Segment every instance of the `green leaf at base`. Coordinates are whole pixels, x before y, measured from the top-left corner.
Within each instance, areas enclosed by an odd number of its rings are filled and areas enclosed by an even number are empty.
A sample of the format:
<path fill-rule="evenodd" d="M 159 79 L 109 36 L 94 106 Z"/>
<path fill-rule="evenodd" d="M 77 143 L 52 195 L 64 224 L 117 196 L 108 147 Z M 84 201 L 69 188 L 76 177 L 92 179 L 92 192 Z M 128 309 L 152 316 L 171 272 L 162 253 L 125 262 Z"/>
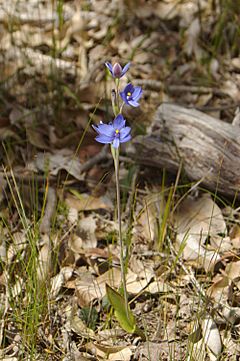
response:
<path fill-rule="evenodd" d="M 107 284 L 106 285 L 106 291 L 108 299 L 112 307 L 113 307 L 115 316 L 120 324 L 120 325 L 126 332 L 131 333 L 135 333 L 136 329 L 136 323 L 135 318 L 128 305 L 128 310 L 126 310 L 125 305 L 124 299 L 121 294 L 116 291 Z"/>

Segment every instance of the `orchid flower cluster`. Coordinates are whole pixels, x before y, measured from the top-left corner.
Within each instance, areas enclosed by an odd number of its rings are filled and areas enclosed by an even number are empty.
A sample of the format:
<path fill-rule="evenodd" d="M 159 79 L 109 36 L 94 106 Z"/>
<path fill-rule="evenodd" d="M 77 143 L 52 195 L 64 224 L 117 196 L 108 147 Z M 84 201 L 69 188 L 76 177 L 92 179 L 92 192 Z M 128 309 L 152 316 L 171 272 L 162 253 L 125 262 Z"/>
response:
<path fill-rule="evenodd" d="M 97 126 L 93 125 L 94 130 L 98 133 L 97 137 L 95 138 L 98 142 L 106 144 L 111 144 L 114 148 L 118 148 L 120 145 L 120 143 L 124 143 L 131 140 L 131 128 L 125 125 L 126 121 L 122 114 L 122 109 L 125 104 L 129 106 L 136 107 L 140 106 L 138 102 L 142 95 L 142 88 L 138 86 L 134 87 L 131 83 L 128 83 L 123 90 L 119 92 L 119 83 L 120 79 L 124 76 L 130 67 L 130 63 L 126 64 L 123 69 L 119 63 L 112 64 L 107 61 L 105 64 L 115 81 L 116 86 L 116 90 L 113 90 L 113 98 L 112 96 L 113 110 L 115 115 L 115 119 L 107 125 L 102 122 Z M 119 106 L 119 98 L 123 99 L 122 100 L 122 104 L 123 105 Z"/>

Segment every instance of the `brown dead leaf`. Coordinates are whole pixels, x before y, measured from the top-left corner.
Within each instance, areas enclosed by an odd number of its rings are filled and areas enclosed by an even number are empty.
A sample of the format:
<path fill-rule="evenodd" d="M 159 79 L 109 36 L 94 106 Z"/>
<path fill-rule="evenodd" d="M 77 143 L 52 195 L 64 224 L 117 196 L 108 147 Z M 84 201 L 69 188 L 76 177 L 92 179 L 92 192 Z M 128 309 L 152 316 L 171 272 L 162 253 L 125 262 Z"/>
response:
<path fill-rule="evenodd" d="M 215 235 L 219 233 L 226 233 L 226 225 L 221 211 L 217 204 L 212 200 L 210 195 L 206 194 L 200 198 L 196 200 L 189 197 L 184 200 L 178 209 L 177 213 L 175 217 L 175 224 L 178 233 L 182 233 L 185 231 L 191 230 L 191 233 L 195 233 L 196 235 L 201 234 L 203 242 L 208 235 Z"/>
<path fill-rule="evenodd" d="M 77 235 L 81 238 L 82 242 L 82 245 L 83 249 L 94 248 L 97 246 L 97 240 L 96 235 L 95 233 L 97 228 L 96 219 L 93 215 L 90 215 L 90 216 L 82 218 L 79 222 L 77 231 Z"/>
<path fill-rule="evenodd" d="M 239 88 L 239 76 L 235 75 L 236 79 L 232 78 L 225 81 L 223 85 L 221 90 L 227 95 L 231 97 L 232 99 L 238 103 L 240 101 Z"/>
<path fill-rule="evenodd" d="M 236 262 L 233 261 L 226 265 L 225 272 L 224 272 L 231 281 L 235 279 L 236 278 L 240 277 L 240 261 L 236 261 Z"/>
<path fill-rule="evenodd" d="M 69 238 L 68 243 L 69 247 L 74 253 L 78 254 L 83 253 L 88 249 L 93 249 L 97 247 L 96 228 L 97 230 L 96 219 L 93 215 L 90 215 L 90 216 L 82 218 L 78 223 L 76 230 L 76 233 L 75 233 Z"/>
<path fill-rule="evenodd" d="M 16 255 L 26 248 L 28 242 L 27 241 L 26 236 L 24 232 L 17 232 L 12 235 L 12 242 L 9 247 L 7 253 L 7 257 L 8 261 L 12 261 Z"/>
<path fill-rule="evenodd" d="M 77 209 L 79 211 L 86 211 L 100 209 L 106 209 L 111 210 L 113 207 L 112 203 L 109 198 L 104 196 L 102 197 L 94 197 L 90 195 L 83 193 L 84 194 L 79 194 L 78 197 L 74 196 L 70 194 L 67 194 L 65 200 L 66 203 L 69 207 Z"/>
<path fill-rule="evenodd" d="M 234 248 L 239 249 L 240 249 L 240 229 L 239 225 L 235 224 L 231 229 L 229 234 L 231 241 L 231 242 L 234 247 Z"/>
<path fill-rule="evenodd" d="M 114 268 L 96 278 L 92 278 L 92 282 L 88 279 L 84 280 L 85 279 L 76 280 L 75 284 L 76 288 L 76 294 L 78 298 L 78 303 L 81 307 L 85 307 L 89 305 L 93 300 L 97 299 L 101 300 L 105 296 L 106 292 L 106 282 L 112 287 L 117 289 L 119 287 L 121 280 L 121 274 L 120 269 Z"/>
<path fill-rule="evenodd" d="M 47 150 L 51 149 L 50 148 L 46 141 L 46 134 L 45 129 L 36 129 L 28 126 L 27 128 L 26 126 L 26 131 L 27 137 L 30 143 L 36 147 L 40 149 Z"/>
<path fill-rule="evenodd" d="M 91 281 L 88 276 L 85 280 L 83 276 L 82 278 L 75 281 L 76 293 L 78 297 L 78 302 L 81 307 L 84 307 L 90 304 L 93 300 L 97 299 L 101 299 L 105 296 L 106 292 L 106 283 L 117 290 L 120 286 L 121 282 L 121 272 L 119 268 L 113 268 L 99 276 L 95 278 L 90 275 Z M 127 291 L 132 294 L 136 295 L 142 291 L 146 287 L 153 277 L 153 271 L 145 269 L 146 270 L 137 274 L 133 273 L 129 268 L 126 277 Z"/>
<path fill-rule="evenodd" d="M 201 31 L 199 18 L 197 16 L 192 22 L 186 32 L 186 37 L 185 44 L 184 49 L 185 47 L 185 51 L 188 55 L 189 56 L 193 54 L 198 60 L 202 58 L 203 54 L 203 50 L 200 47 L 198 43 L 198 40 L 200 36 L 200 31 Z"/>
<path fill-rule="evenodd" d="M 77 306 L 75 303 L 72 307 L 72 305 L 68 305 L 65 310 L 66 315 L 70 323 L 70 326 L 72 330 L 73 331 L 78 335 L 79 335 L 88 339 L 94 338 L 95 340 L 95 334 L 93 330 L 87 327 L 85 323 L 79 318 L 77 310 Z"/>
<path fill-rule="evenodd" d="M 158 16 L 162 19 L 166 19 L 170 20 L 177 16 L 179 13 L 179 9 L 178 2 L 176 1 L 166 1 L 162 2 L 158 2 L 158 3 L 155 10 L 157 16 Z"/>
<path fill-rule="evenodd" d="M 177 232 L 177 244 L 179 248 L 184 242 L 185 244 L 183 255 L 184 259 L 189 260 L 199 260 L 200 264 L 207 270 L 211 269 L 220 258 L 219 253 L 220 249 L 212 250 L 208 250 L 204 245 L 204 243 L 209 236 L 211 241 L 211 237 L 217 236 L 219 234 L 224 234 L 226 231 L 226 225 L 220 208 L 214 203 L 209 195 L 206 194 L 197 200 L 195 200 L 189 197 L 185 199 L 178 209 L 175 215 L 175 225 Z"/>
<path fill-rule="evenodd" d="M 34 161 L 28 164 L 28 168 L 34 171 L 41 171 L 45 173 L 47 170 L 52 175 L 57 175 L 60 170 L 65 170 L 74 177 L 79 180 L 83 180 L 85 178 L 81 174 L 81 165 L 79 161 L 70 150 L 62 149 L 57 152 L 53 153 L 38 153 L 35 158 Z"/>
<path fill-rule="evenodd" d="M 228 292 L 230 281 L 228 277 L 223 275 L 222 275 L 219 274 L 214 277 L 212 285 L 208 288 L 207 293 L 208 296 L 212 299 L 218 304 L 220 302 L 222 303 L 227 302 Z"/>
<path fill-rule="evenodd" d="M 103 344 L 90 342 L 86 345 L 86 349 L 90 351 L 95 355 L 102 359 L 108 358 L 107 359 L 107 360 L 118 361 L 130 361 L 132 355 L 132 351 L 135 347 L 134 346 L 130 347 L 125 345 L 121 346 L 121 345 L 117 346 L 108 344 Z"/>
<path fill-rule="evenodd" d="M 63 286 L 65 282 L 68 282 L 72 276 L 73 272 L 73 268 L 71 267 L 62 267 L 60 271 L 55 277 L 51 278 L 51 287 L 50 291 L 49 296 L 51 299 L 55 299 L 58 294 Z"/>

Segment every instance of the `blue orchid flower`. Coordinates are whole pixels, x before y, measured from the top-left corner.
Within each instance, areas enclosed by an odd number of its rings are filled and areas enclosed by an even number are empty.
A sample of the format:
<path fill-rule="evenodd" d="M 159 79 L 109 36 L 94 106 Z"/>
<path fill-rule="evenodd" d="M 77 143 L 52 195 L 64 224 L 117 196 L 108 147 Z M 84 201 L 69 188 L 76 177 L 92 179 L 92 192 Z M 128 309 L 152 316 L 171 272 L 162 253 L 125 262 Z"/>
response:
<path fill-rule="evenodd" d="M 118 148 L 120 144 L 128 141 L 131 140 L 131 127 L 125 126 L 126 121 L 123 117 L 122 114 L 118 114 L 114 120 L 113 119 L 113 123 L 105 124 L 102 122 L 97 126 L 93 125 L 94 130 L 98 133 L 97 137 L 95 138 L 98 142 L 106 144 L 112 144 L 114 148 Z"/>
<path fill-rule="evenodd" d="M 110 72 L 113 77 L 113 78 L 117 78 L 119 79 L 125 75 L 125 74 L 128 70 L 130 66 L 130 62 L 125 65 L 123 69 L 119 63 L 115 63 L 112 67 L 112 64 L 108 62 L 105 63 L 105 64 L 107 68 L 108 68 Z"/>
<path fill-rule="evenodd" d="M 138 101 L 142 95 L 142 88 L 137 86 L 138 87 L 134 87 L 130 82 L 129 84 L 127 84 L 125 88 L 120 94 L 121 97 L 126 104 L 134 107 L 138 107 L 139 105 Z"/>

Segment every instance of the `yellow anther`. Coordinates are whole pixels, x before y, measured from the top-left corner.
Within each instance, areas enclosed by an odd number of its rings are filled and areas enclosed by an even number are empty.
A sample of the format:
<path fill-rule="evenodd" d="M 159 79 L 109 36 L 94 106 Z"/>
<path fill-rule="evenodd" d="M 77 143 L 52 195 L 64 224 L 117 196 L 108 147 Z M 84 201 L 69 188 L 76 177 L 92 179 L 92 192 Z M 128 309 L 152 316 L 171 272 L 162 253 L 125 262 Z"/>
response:
<path fill-rule="evenodd" d="M 131 92 L 129 92 L 128 91 L 127 96 L 131 96 Z"/>
<path fill-rule="evenodd" d="M 117 128 L 115 132 L 117 135 L 119 132 L 119 130 Z"/>

